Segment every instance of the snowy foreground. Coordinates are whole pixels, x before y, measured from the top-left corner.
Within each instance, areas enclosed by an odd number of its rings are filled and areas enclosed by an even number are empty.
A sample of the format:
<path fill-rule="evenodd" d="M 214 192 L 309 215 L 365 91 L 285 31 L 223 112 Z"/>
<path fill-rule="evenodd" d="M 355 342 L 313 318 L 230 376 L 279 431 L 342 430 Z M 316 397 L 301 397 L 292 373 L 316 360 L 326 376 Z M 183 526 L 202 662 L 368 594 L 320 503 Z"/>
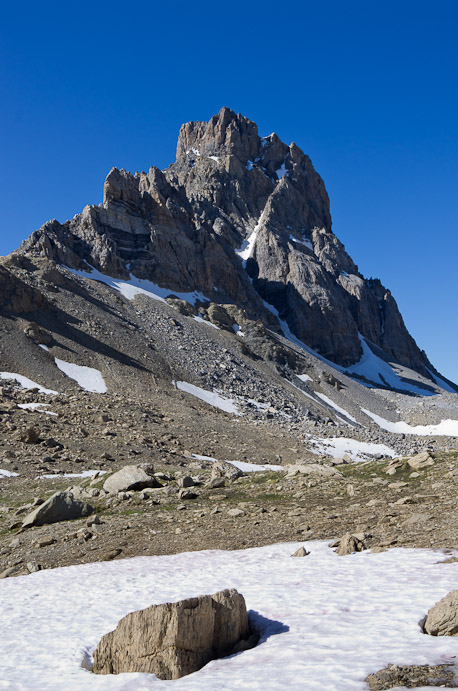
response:
<path fill-rule="evenodd" d="M 458 652 L 458 639 L 447 637 L 435 638 L 422 634 L 418 623 L 430 607 L 458 584 L 458 563 L 437 564 L 447 558 L 442 551 L 395 549 L 377 555 L 366 552 L 339 557 L 322 541 L 304 543 L 311 554 L 304 558 L 290 558 L 301 543 L 282 544 L 234 552 L 208 551 L 153 557 L 145 557 L 61 568 L 0 581 L 0 688 L 12 691 L 35 689 L 50 691 L 98 689 L 120 689 L 132 691 L 161 688 L 198 690 L 285 689 L 353 691 L 367 688 L 363 678 L 389 663 L 416 664 L 453 662 Z M 253 624 L 264 632 L 258 647 L 227 659 L 213 661 L 194 674 L 175 681 L 158 681 L 154 675 L 136 674 L 98 676 L 85 669 L 100 637 L 114 628 L 121 617 L 131 611 L 155 604 L 213 592 L 235 586 L 245 597 Z"/>

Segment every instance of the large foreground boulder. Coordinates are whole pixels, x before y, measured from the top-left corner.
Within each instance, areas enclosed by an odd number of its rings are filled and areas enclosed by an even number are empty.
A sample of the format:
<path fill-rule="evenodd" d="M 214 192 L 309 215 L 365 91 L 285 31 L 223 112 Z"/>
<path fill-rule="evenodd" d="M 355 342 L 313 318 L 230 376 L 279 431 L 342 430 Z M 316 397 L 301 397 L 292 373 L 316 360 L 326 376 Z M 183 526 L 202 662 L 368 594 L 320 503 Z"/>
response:
<path fill-rule="evenodd" d="M 94 508 L 85 502 L 75 498 L 71 491 L 62 491 L 55 494 L 24 517 L 22 524 L 22 530 L 34 526 L 39 526 L 63 521 L 76 519 L 88 516 L 94 512 Z"/>
<path fill-rule="evenodd" d="M 235 589 L 221 591 L 213 595 L 205 595 L 187 599 L 174 603 L 167 603 L 130 613 L 120 621 L 114 631 L 103 636 L 94 653 L 93 672 L 99 674 L 116 674 L 128 672 L 154 673 L 159 679 L 176 679 L 196 671 L 213 659 L 229 655 L 255 645 L 255 640 L 251 640 L 245 600 Z"/>
<path fill-rule="evenodd" d="M 427 634 L 435 636 L 458 636 L 458 590 L 453 590 L 433 606 L 428 612 L 424 625 L 424 629 Z"/>
<path fill-rule="evenodd" d="M 154 476 L 154 469 L 152 464 L 141 464 L 124 466 L 123 468 L 112 475 L 104 482 L 103 489 L 112 494 L 116 494 L 120 491 L 139 490 L 150 488 L 161 487 L 161 485 Z"/>

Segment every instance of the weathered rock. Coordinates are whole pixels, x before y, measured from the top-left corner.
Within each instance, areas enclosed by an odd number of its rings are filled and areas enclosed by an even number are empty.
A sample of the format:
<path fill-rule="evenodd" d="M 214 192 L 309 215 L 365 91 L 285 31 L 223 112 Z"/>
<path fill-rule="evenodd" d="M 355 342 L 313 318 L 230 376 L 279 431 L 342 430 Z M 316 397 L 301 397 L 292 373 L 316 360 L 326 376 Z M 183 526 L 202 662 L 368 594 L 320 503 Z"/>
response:
<path fill-rule="evenodd" d="M 458 590 L 453 590 L 433 606 L 428 612 L 424 625 L 424 629 L 427 634 L 435 636 L 458 636 Z"/>
<path fill-rule="evenodd" d="M 153 673 L 161 679 L 175 679 L 196 671 L 213 659 L 231 654 L 239 642 L 249 639 L 250 631 L 244 598 L 234 589 L 221 591 L 215 594 L 186 599 L 179 602 L 152 606 L 146 609 L 130 613 L 119 622 L 116 629 L 102 638 L 95 650 L 93 671 L 98 674 L 116 674 L 126 672 Z"/>
<path fill-rule="evenodd" d="M 121 491 L 127 491 L 131 490 L 135 491 L 147 488 L 157 488 L 162 486 L 154 476 L 154 467 L 150 464 L 138 464 L 125 466 L 120 470 L 109 477 L 105 481 L 103 485 L 103 489 L 111 494 L 116 494 Z"/>
<path fill-rule="evenodd" d="M 295 557 L 304 557 L 309 555 L 310 554 L 302 545 L 297 551 L 290 556 Z"/>
<path fill-rule="evenodd" d="M 240 477 L 244 476 L 244 473 L 231 463 L 224 461 L 216 461 L 212 464 L 211 475 L 211 480 L 218 478 L 223 477 L 230 480 L 234 480 Z"/>
<path fill-rule="evenodd" d="M 233 518 L 241 517 L 246 515 L 244 510 L 236 508 L 232 508 L 234 509 L 229 509 L 228 512 L 227 512 L 230 517 L 235 517 Z"/>
<path fill-rule="evenodd" d="M 291 465 L 287 467 L 287 477 L 292 477 L 299 474 L 312 476 L 320 478 L 343 478 L 342 474 L 333 467 L 332 466 L 310 463 L 312 464 Z"/>
<path fill-rule="evenodd" d="M 337 548 L 336 553 L 341 556 L 351 554 L 351 553 L 364 551 L 366 548 L 365 542 L 359 538 L 361 537 L 348 533 L 346 533 L 340 540 Z"/>
<path fill-rule="evenodd" d="M 425 665 L 388 665 L 387 667 L 375 673 L 369 675 L 365 680 L 368 684 L 371 691 L 384 691 L 395 687 L 410 688 L 415 688 L 428 686 L 435 687 L 439 687 L 454 688 L 458 687 L 458 682 L 456 679 L 453 666 L 447 665 L 439 665 L 435 666 Z"/>
<path fill-rule="evenodd" d="M 407 459 L 407 462 L 410 467 L 415 470 L 420 470 L 427 467 L 434 465 L 434 461 L 429 452 L 425 451 L 425 452 L 420 453 Z"/>
<path fill-rule="evenodd" d="M 85 502 L 74 498 L 72 493 L 68 491 L 56 493 L 26 516 L 22 522 L 22 529 L 69 520 L 76 519 L 87 516 L 94 512 L 94 508 Z"/>

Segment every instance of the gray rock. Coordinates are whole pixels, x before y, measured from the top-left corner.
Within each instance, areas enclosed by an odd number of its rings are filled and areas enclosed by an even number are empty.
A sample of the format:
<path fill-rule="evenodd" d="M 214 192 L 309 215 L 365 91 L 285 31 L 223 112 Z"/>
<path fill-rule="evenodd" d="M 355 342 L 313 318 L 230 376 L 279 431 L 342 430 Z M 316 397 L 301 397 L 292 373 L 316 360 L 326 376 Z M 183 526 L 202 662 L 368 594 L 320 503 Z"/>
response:
<path fill-rule="evenodd" d="M 154 476 L 154 467 L 150 464 L 138 464 L 125 466 L 121 469 L 106 479 L 102 488 L 110 494 L 116 494 L 121 491 L 140 490 L 147 488 L 154 488 L 161 487 L 161 485 Z"/>
<path fill-rule="evenodd" d="M 77 519 L 88 516 L 94 512 L 94 508 L 85 502 L 74 498 L 71 492 L 65 491 L 56 493 L 26 516 L 22 522 L 22 529 L 69 520 Z"/>
<path fill-rule="evenodd" d="M 95 651 L 93 671 L 98 674 L 117 674 L 127 672 L 137 672 L 154 674 L 161 679 L 176 679 L 196 671 L 213 659 L 231 654 L 240 642 L 249 639 L 250 633 L 244 597 L 233 589 L 219 592 L 213 595 L 207 595 L 186 599 L 179 602 L 152 606 L 146 609 L 130 613 L 119 622 L 116 629 L 102 638 Z"/>
<path fill-rule="evenodd" d="M 211 480 L 218 478 L 223 477 L 229 480 L 234 480 L 240 477 L 244 476 L 244 473 L 231 463 L 224 461 L 217 461 L 212 464 L 211 475 Z"/>
<path fill-rule="evenodd" d="M 424 629 L 427 634 L 435 636 L 458 636 L 458 590 L 453 590 L 433 606 L 428 612 L 424 625 Z"/>
<path fill-rule="evenodd" d="M 310 554 L 302 545 L 297 551 L 290 556 L 295 557 L 304 557 L 309 555 Z"/>

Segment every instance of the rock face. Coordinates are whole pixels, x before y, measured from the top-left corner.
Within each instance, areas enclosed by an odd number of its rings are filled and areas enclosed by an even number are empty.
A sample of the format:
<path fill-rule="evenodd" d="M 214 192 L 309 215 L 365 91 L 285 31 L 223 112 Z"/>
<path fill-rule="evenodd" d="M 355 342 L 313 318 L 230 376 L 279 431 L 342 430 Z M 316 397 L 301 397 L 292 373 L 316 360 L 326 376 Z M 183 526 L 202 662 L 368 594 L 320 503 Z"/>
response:
<path fill-rule="evenodd" d="M 40 255 L 73 268 L 90 270 L 88 264 L 106 274 L 120 278 L 136 277 L 150 280 L 174 292 L 198 291 L 219 306 L 236 305 L 274 330 L 289 328 L 298 338 L 324 356 L 345 367 L 357 362 L 363 353 L 359 334 L 380 349 L 380 353 L 431 378 L 431 365 L 407 331 L 394 299 L 378 280 L 365 279 L 331 229 L 329 201 L 323 181 L 313 167 L 312 162 L 293 142 L 289 147 L 274 134 L 260 138 L 256 124 L 225 107 L 208 122 L 189 122 L 180 128 L 176 162 L 163 171 L 155 168 L 133 175 L 124 170 L 112 169 L 105 180 L 103 206 L 86 206 L 82 213 L 63 224 L 51 220 L 33 234 L 21 245 L 21 254 Z M 280 325 L 273 313 L 277 312 L 284 325 Z"/>
<path fill-rule="evenodd" d="M 104 482 L 103 489 L 112 494 L 116 494 L 120 491 L 137 490 L 141 490 L 147 488 L 161 487 L 161 485 L 154 476 L 154 469 L 152 465 L 148 464 L 139 464 L 135 465 L 125 466 L 117 472 L 112 475 Z"/>
<path fill-rule="evenodd" d="M 244 598 L 235 589 L 221 591 L 215 594 L 186 599 L 179 602 L 156 605 L 129 614 L 120 621 L 116 629 L 102 638 L 95 650 L 93 672 L 99 674 L 116 674 L 126 672 L 153 673 L 161 679 L 176 679 L 196 671 L 213 659 L 226 656 L 243 648 L 243 641 L 247 641 L 250 635 L 248 620 Z"/>
<path fill-rule="evenodd" d="M 454 590 L 449 593 L 441 600 L 434 605 L 428 612 L 424 625 L 424 629 L 427 634 L 435 636 L 458 636 L 458 590 Z"/>
<path fill-rule="evenodd" d="M 56 493 L 26 516 L 23 520 L 22 525 L 22 529 L 63 521 L 76 519 L 90 515 L 94 511 L 93 507 L 83 501 L 76 499 L 71 492 L 66 491 Z"/>

